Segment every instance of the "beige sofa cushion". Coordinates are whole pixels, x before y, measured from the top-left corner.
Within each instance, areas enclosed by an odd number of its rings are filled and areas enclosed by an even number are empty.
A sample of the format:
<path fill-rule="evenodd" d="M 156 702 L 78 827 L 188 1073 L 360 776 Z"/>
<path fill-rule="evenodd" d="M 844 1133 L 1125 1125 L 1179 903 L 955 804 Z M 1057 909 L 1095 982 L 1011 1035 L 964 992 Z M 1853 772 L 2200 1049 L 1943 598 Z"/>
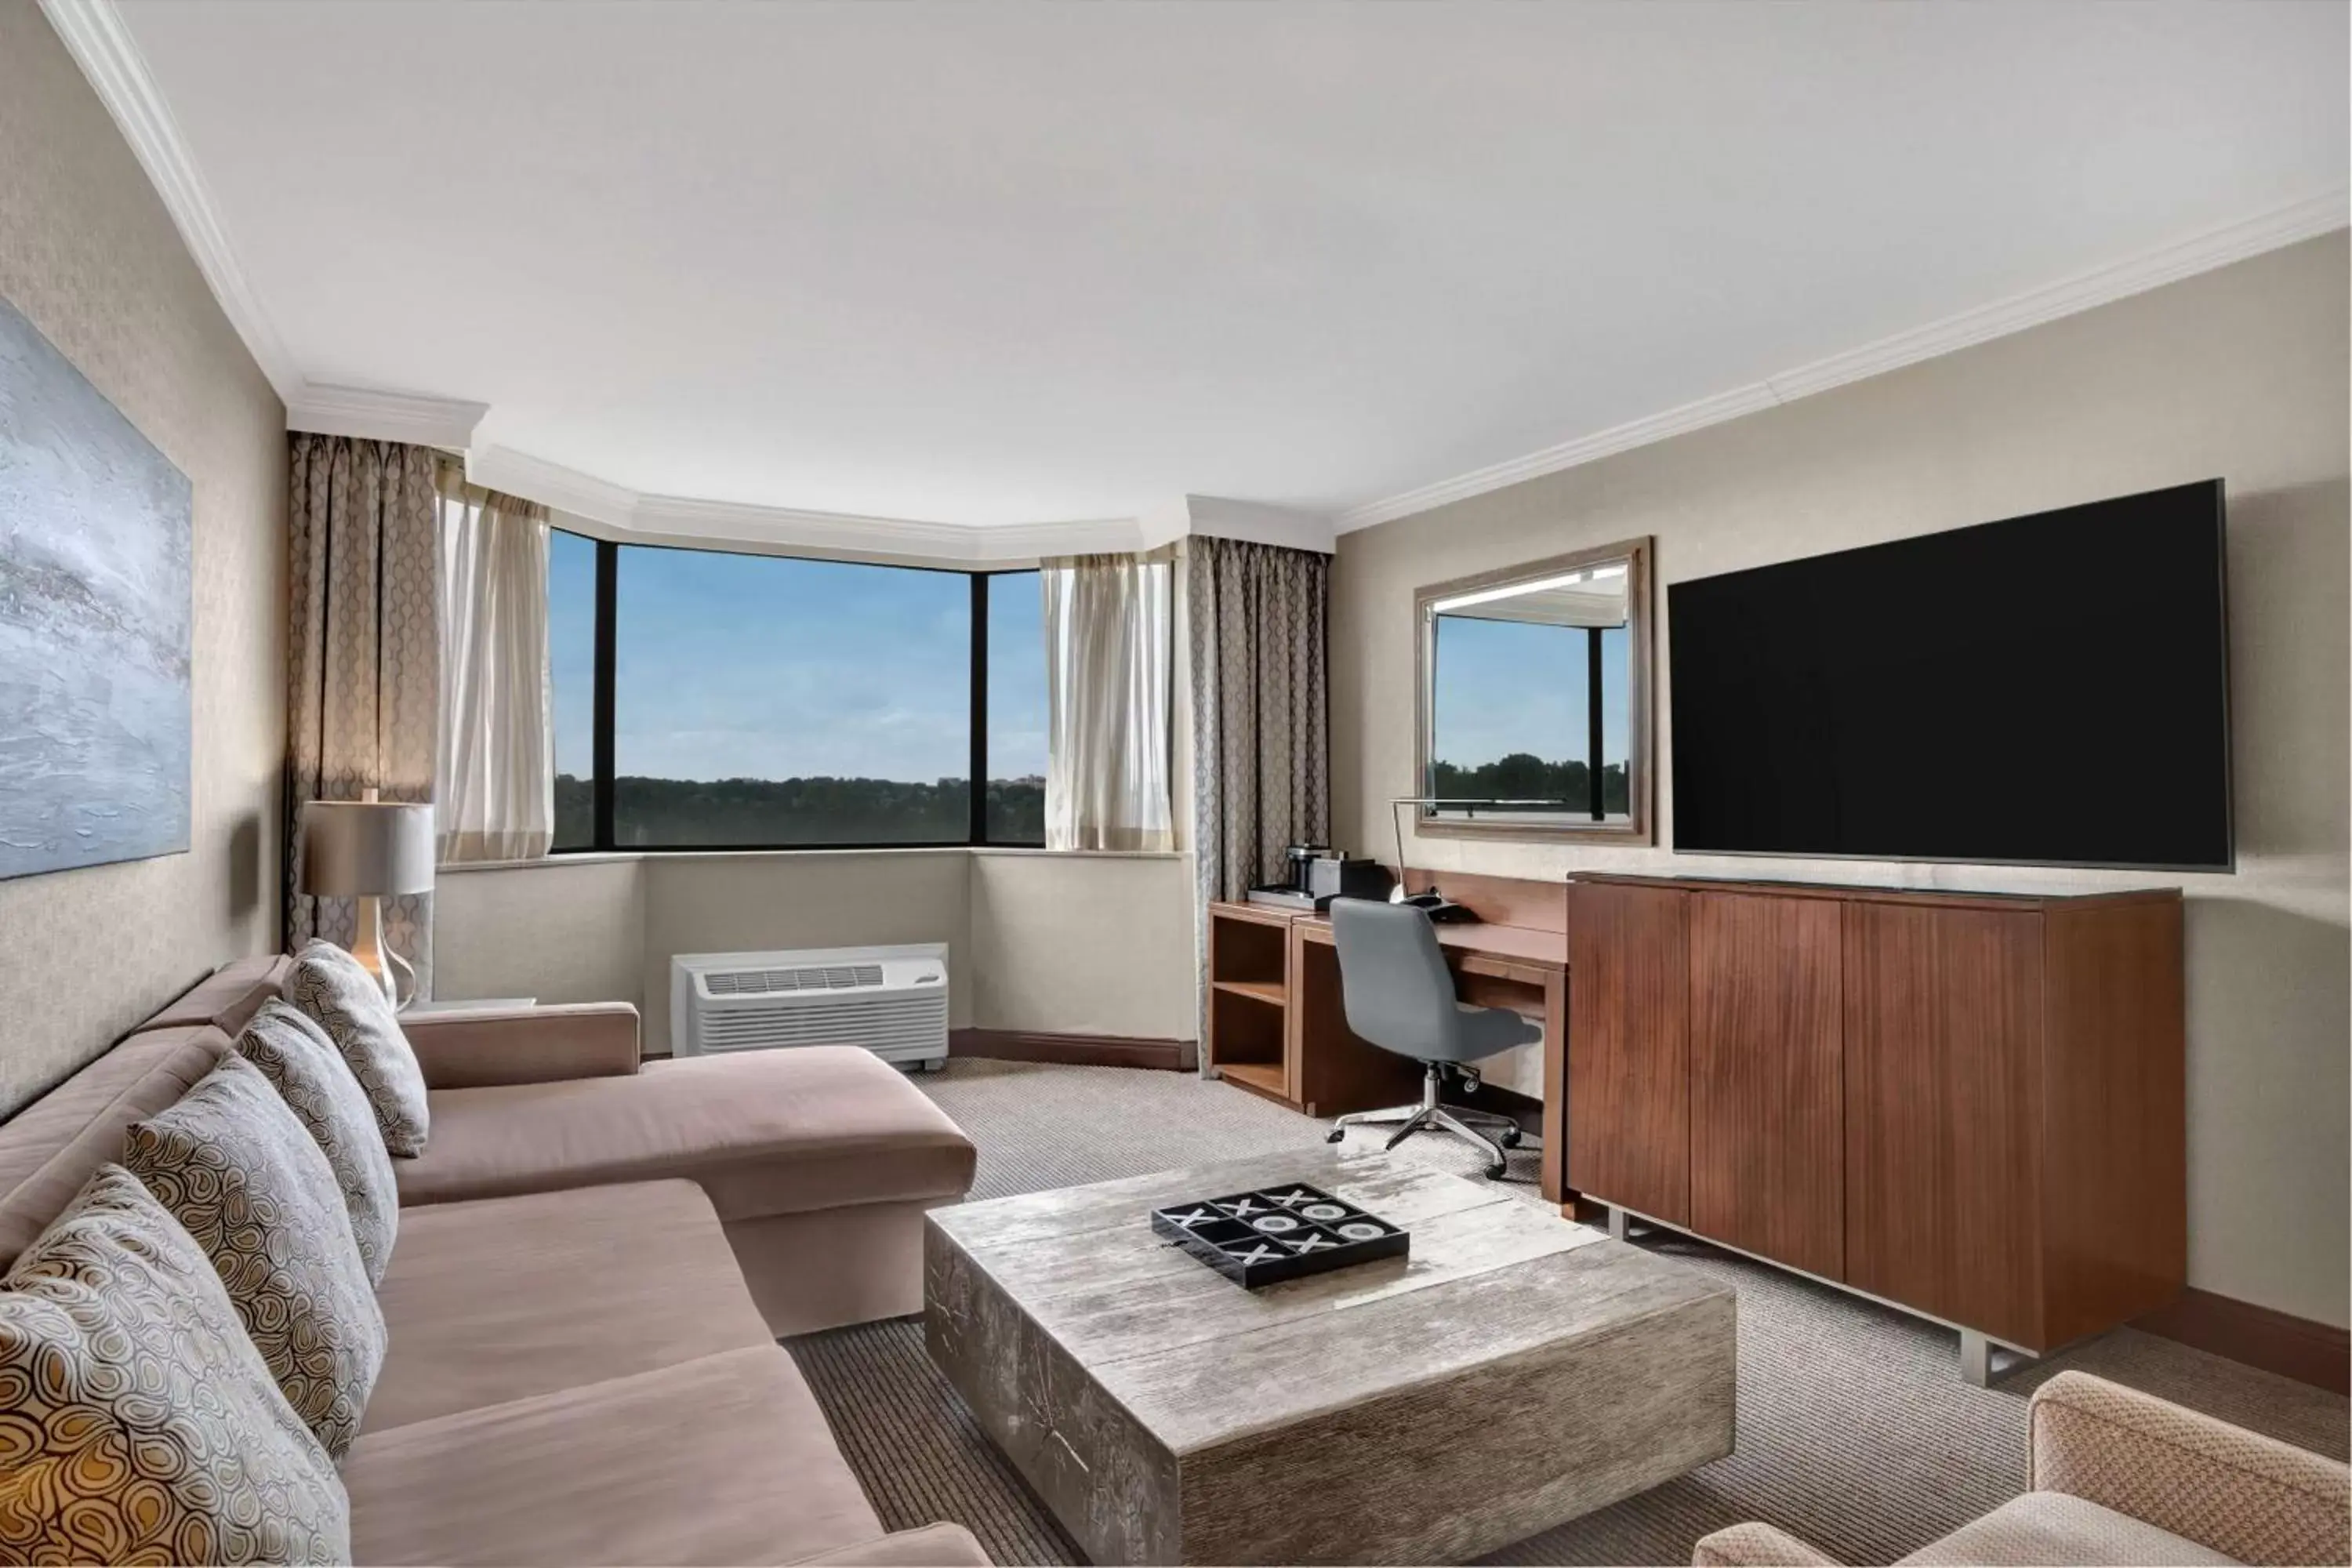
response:
<path fill-rule="evenodd" d="M 212 1026 L 233 1037 L 251 1018 L 264 1001 L 279 994 L 294 960 L 280 953 L 229 961 L 139 1026 L 133 1034 L 170 1028 Z"/>
<path fill-rule="evenodd" d="M 385 1352 L 385 1324 L 325 1154 L 259 1069 L 232 1053 L 174 1105 L 128 1129 L 123 1162 L 208 1255 L 248 1334 L 279 1388 L 331 1454 L 340 1458 L 355 1436 Z"/>
<path fill-rule="evenodd" d="M 899 1531 L 801 1560 L 800 1568 L 992 1568 L 991 1561 L 971 1532 L 961 1525 L 944 1522 Z"/>
<path fill-rule="evenodd" d="M 236 1039 L 236 1050 L 267 1078 L 321 1149 L 340 1190 L 371 1283 L 380 1281 L 392 1254 L 398 1226 L 398 1195 L 392 1163 L 368 1100 L 324 1029 L 290 1005 L 276 997 L 267 999 Z"/>
<path fill-rule="evenodd" d="M 1900 1562 L 1904 1564 L 2030 1568 L 2039 1565 L 2145 1565 L 2149 1568 L 2234 1563 L 2235 1560 L 2158 1527 L 2070 1495 L 2036 1490 L 2016 1498 Z"/>
<path fill-rule="evenodd" d="M 718 1354 L 673 1367 L 363 1435 L 342 1469 L 352 1500 L 352 1547 L 358 1562 L 377 1564 L 775 1564 L 790 1563 L 881 1534 L 881 1526 L 833 1443 L 823 1415 L 785 1351 L 772 1344 Z"/>
<path fill-rule="evenodd" d="M 392 1345 L 363 1430 L 376 1431 L 772 1342 L 708 1198 L 691 1182 L 669 1181 L 442 1205 L 409 1211 L 399 1252 L 379 1289 Z"/>
<path fill-rule="evenodd" d="M 126 1169 L 103 1164 L 55 1225 L 28 1248 L 0 1284 L 0 1555 L 11 1561 L 313 1563 L 351 1562 L 346 1500 L 327 1453 L 277 1389 L 204 1251 Z"/>
<path fill-rule="evenodd" d="M 129 1125 L 173 1103 L 227 1052 L 229 1040 L 215 1028 L 186 1027 L 138 1035 L 115 1047 L 0 1125 L 0 1268 L 9 1264 L 65 1210 L 100 1164 L 121 1160 L 123 1134 Z"/>
<path fill-rule="evenodd" d="M 398 1024 L 394 1009 L 376 983 L 350 953 L 331 942 L 314 938 L 297 956 L 285 979 L 284 996 L 325 1029 L 366 1094 L 390 1153 L 404 1157 L 419 1154 L 426 1145 L 429 1121 L 427 1091 L 421 1068 Z"/>
<path fill-rule="evenodd" d="M 862 1048 L 825 1047 L 650 1062 L 635 1075 L 432 1092 L 433 1146 L 395 1169 L 404 1205 L 415 1205 L 609 1183 L 685 1177 L 700 1184 L 725 1221 L 857 1204 L 950 1199 L 968 1190 L 974 1169 L 974 1148 L 950 1118 L 893 1068 Z"/>

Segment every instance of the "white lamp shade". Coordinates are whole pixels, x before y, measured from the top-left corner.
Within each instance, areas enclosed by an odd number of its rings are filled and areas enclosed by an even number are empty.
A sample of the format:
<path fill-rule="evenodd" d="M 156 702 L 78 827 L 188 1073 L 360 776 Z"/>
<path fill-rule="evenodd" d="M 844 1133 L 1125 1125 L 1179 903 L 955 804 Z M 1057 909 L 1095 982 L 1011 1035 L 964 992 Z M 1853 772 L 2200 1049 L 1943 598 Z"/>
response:
<path fill-rule="evenodd" d="M 347 801 L 314 801 L 304 804 L 301 818 L 303 858 L 301 890 L 308 895 L 332 897 L 379 897 L 429 892 L 435 881 L 434 812 L 430 805 Z"/>

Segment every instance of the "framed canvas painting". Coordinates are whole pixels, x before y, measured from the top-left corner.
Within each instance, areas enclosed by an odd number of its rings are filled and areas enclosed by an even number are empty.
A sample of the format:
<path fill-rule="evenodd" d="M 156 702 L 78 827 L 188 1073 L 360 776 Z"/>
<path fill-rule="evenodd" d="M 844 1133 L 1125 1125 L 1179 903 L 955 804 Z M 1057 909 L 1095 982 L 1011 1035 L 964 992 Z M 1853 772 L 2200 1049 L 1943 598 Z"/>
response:
<path fill-rule="evenodd" d="M 9 303 L 0 300 L 0 879 L 188 850 L 191 775 L 192 488 L 189 481 Z"/>

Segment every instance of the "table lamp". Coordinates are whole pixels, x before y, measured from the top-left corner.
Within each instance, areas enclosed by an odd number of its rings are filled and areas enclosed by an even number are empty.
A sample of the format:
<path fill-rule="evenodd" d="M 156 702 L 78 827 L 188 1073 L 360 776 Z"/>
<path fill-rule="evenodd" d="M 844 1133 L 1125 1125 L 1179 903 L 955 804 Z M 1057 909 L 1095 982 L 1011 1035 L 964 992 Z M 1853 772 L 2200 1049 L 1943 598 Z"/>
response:
<path fill-rule="evenodd" d="M 415 970 L 384 944 L 380 899 L 430 891 L 435 880 L 434 809 L 428 805 L 378 802 L 372 788 L 363 801 L 310 801 L 301 810 L 302 892 L 316 897 L 347 897 L 355 900 L 355 933 L 352 954 L 381 984 L 394 1008 L 404 1006 L 393 973 L 394 966 L 409 972 L 413 999 Z"/>

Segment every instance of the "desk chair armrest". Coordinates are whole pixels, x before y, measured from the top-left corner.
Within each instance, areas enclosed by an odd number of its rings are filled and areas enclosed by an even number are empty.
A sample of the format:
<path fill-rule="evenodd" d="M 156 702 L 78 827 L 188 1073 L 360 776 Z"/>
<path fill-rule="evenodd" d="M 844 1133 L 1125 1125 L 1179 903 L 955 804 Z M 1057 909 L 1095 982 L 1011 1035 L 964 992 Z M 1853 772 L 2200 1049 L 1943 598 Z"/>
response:
<path fill-rule="evenodd" d="M 508 1008 L 453 1009 L 402 1018 L 401 1024 L 430 1089 L 456 1089 L 535 1083 L 636 1073 L 639 1063 L 639 1016 L 634 1005 L 616 1002 Z"/>
<path fill-rule="evenodd" d="M 2238 1561 L 2254 1564 L 2332 1563 L 2352 1561 L 2352 1471 L 2347 1466 L 2086 1373 L 2068 1370 L 2037 1389 L 2030 1404 L 2029 1488 L 2071 1494 L 2183 1536 Z"/>
<path fill-rule="evenodd" d="M 1696 1568 L 1839 1568 L 1835 1561 L 1808 1543 L 1768 1523 L 1749 1522 L 1731 1526 L 1701 1538 L 1694 1546 L 1692 1562 Z"/>

